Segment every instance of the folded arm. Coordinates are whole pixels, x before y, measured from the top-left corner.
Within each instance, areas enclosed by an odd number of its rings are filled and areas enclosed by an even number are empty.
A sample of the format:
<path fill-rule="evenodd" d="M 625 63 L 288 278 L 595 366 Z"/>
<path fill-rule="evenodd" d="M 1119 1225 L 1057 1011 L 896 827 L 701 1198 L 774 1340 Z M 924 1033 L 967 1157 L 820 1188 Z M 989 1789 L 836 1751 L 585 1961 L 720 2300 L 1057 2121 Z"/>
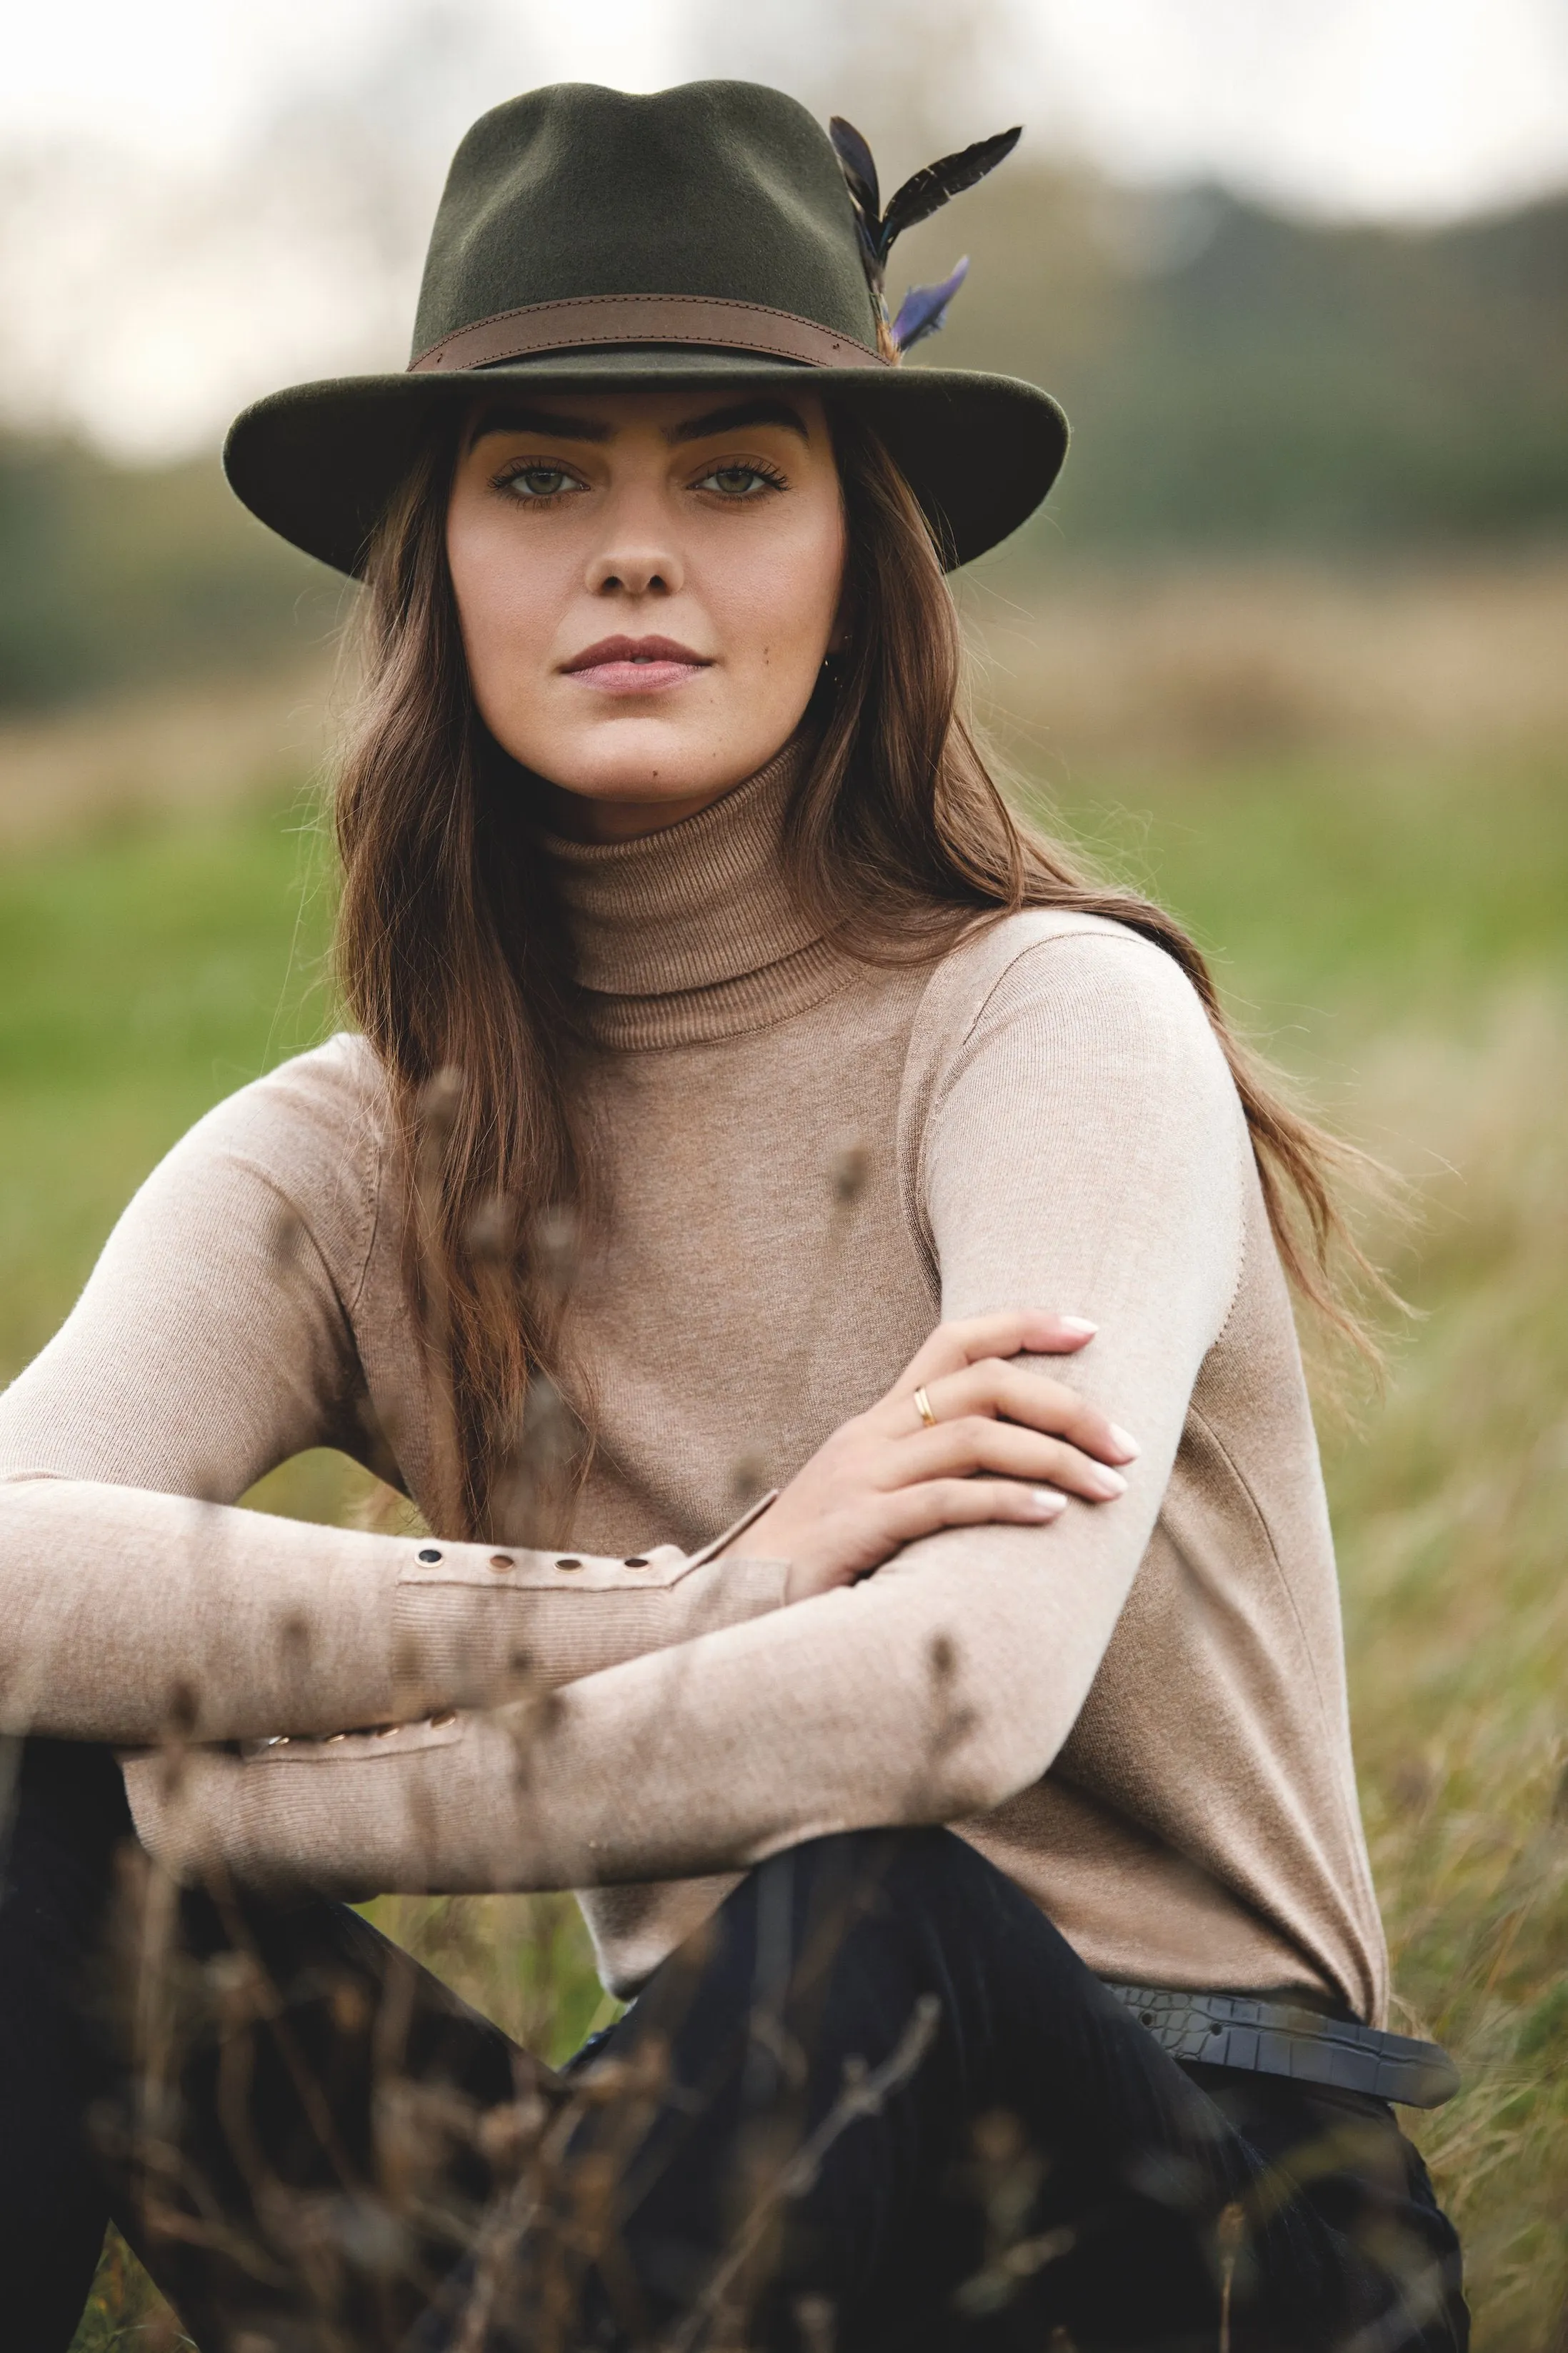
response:
<path fill-rule="evenodd" d="M 806 1836 L 865 1824 L 954 1820 L 997 1805 L 1047 1770 L 1077 1717 L 1148 1544 L 1201 1363 L 1224 1323 L 1238 1276 L 1247 1132 L 1230 1080 L 1201 1008 L 1173 964 L 1123 933 L 1096 931 L 1029 943 L 1014 958 L 957 957 L 931 1013 L 931 1071 L 917 1095 L 910 1215 L 926 1228 L 946 1314 L 980 1314 L 1020 1296 L 1047 1297 L 1095 1321 L 1100 1336 L 1063 1376 L 1139 1435 L 1124 1497 L 1108 1509 L 1074 1500 L 1051 1525 L 950 1529 L 911 1544 L 870 1582 L 611 1668 L 563 1690 L 549 1712 L 506 1710 L 473 1722 L 452 1747 L 410 1755 L 355 1777 L 287 1760 L 251 1767 L 217 1756 L 199 1760 L 175 1813 L 142 1825 L 175 1862 L 225 1859 L 247 1876 L 302 1878 L 326 1886 L 529 1887 L 695 1874 L 744 1866 Z"/>
<path fill-rule="evenodd" d="M 970 1359 L 987 1348 L 1073 1350 L 1085 1336 L 1048 1314 L 1007 1313 L 937 1339 L 918 1363 L 963 1419 L 937 1438 L 921 1430 L 901 1393 L 837 1436 L 742 1542 L 722 1537 L 693 1556 L 666 1545 L 623 1559 L 374 1535 L 286 1520 L 237 1507 L 232 1500 L 273 1465 L 312 1444 L 367 1451 L 353 1401 L 364 1393 L 351 1313 L 378 1205 L 363 1118 L 347 1118 L 330 1057 L 310 1057 L 224 1105 L 180 1145 L 131 1204 L 62 1333 L 0 1400 L 0 1726 L 142 1746 L 174 1729 L 204 1742 L 324 1734 L 500 1702 L 521 1687 L 556 1686 L 846 1582 L 920 1531 L 981 1518 L 1039 1522 L 1064 1504 L 1028 1480 L 1103 1493 L 1085 1445 L 1118 1459 L 1103 1423 L 1052 1385 Z"/>

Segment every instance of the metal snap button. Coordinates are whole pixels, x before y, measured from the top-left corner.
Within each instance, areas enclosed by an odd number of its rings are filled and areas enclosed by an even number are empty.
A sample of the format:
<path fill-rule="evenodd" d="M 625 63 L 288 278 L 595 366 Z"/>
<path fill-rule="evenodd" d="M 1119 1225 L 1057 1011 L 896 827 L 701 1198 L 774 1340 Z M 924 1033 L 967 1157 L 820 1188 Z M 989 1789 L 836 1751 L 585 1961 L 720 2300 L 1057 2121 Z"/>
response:
<path fill-rule="evenodd" d="M 635 1556 L 625 1557 L 624 1566 L 631 1569 L 640 1569 L 647 1567 L 651 1564 L 647 1556 Z"/>
<path fill-rule="evenodd" d="M 560 1570 L 574 1571 L 581 1569 L 583 1563 L 580 1558 L 574 1556 L 558 1557 L 554 1566 Z"/>
<path fill-rule="evenodd" d="M 439 1549 L 426 1546 L 417 1553 L 416 1557 L 419 1562 L 433 1565 L 440 1562 L 443 1556 Z"/>
<path fill-rule="evenodd" d="M 512 1556 L 502 1553 L 499 1553 L 489 1557 L 489 1566 L 492 1571 L 502 1573 L 515 1567 L 515 1562 Z"/>

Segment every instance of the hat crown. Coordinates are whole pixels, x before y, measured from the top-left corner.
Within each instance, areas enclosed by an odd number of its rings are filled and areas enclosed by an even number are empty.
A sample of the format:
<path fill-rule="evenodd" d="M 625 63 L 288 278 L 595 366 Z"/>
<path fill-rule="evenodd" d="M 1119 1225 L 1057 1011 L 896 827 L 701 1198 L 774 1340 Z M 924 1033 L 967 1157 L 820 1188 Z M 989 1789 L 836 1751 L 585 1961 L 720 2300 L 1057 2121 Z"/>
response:
<path fill-rule="evenodd" d="M 679 295 L 740 301 L 785 311 L 863 343 L 876 343 L 877 315 L 861 258 L 852 205 L 831 142 L 806 109 L 783 92 L 748 82 L 710 79 L 645 96 L 580 83 L 531 90 L 488 112 L 468 132 L 454 158 L 433 229 L 414 332 L 415 357 L 466 327 L 530 304 L 606 295 Z"/>

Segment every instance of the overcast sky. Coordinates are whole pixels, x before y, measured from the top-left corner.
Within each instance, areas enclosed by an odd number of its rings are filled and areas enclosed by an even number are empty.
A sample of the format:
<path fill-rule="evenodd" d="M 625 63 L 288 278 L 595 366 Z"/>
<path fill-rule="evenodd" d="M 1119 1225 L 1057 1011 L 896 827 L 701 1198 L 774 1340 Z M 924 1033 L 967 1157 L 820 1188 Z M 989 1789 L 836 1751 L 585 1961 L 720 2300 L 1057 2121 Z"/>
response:
<path fill-rule="evenodd" d="M 1335 209 L 1416 214 L 1467 208 L 1568 177 L 1568 0 L 1022 0 L 1016 11 L 1031 97 L 1069 121 L 1110 167 L 1137 174 L 1212 172 Z M 89 131 L 163 155 L 212 156 L 291 91 L 337 81 L 406 8 L 393 0 L 77 0 L 10 16 L 0 87 L 0 124 L 11 137 Z M 646 90 L 703 69 L 701 15 L 685 0 L 479 0 L 463 14 L 489 22 L 497 59 L 517 85 L 573 77 Z M 742 49 L 750 0 L 726 0 Z M 861 17 L 875 18 L 878 0 L 846 0 Z"/>
<path fill-rule="evenodd" d="M 406 329 L 407 283 L 450 144 L 472 114 L 521 87 L 569 77 L 645 90 L 715 69 L 778 80 L 819 102 L 834 42 L 851 44 L 874 83 L 884 27 L 891 72 L 921 16 L 969 42 L 954 102 L 956 135 L 978 136 L 998 113 L 1024 117 L 1035 139 L 1135 181 L 1218 177 L 1245 191 L 1330 215 L 1438 218 L 1568 185 L 1568 0 L 79 0 L 9 16 L 0 99 L 0 399 L 26 422 L 63 417 L 115 446 L 153 453 L 198 442 L 245 390 L 394 351 Z M 894 172 L 926 159 L 891 155 Z"/>

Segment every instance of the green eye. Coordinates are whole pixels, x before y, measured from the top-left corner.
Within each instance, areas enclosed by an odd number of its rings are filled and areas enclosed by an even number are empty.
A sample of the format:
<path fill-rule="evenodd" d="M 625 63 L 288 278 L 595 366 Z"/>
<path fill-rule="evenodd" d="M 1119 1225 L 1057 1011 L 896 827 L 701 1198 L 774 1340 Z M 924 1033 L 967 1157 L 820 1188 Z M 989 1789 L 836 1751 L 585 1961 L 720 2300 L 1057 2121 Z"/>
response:
<path fill-rule="evenodd" d="M 551 498 L 571 485 L 573 479 L 562 469 L 542 465 L 523 467 L 507 479 L 505 488 L 521 500 L 527 501 Z"/>
<path fill-rule="evenodd" d="M 717 469 L 701 480 L 699 488 L 716 490 L 721 496 L 737 500 L 750 499 L 779 485 L 757 468 L 750 466 L 731 466 Z"/>

